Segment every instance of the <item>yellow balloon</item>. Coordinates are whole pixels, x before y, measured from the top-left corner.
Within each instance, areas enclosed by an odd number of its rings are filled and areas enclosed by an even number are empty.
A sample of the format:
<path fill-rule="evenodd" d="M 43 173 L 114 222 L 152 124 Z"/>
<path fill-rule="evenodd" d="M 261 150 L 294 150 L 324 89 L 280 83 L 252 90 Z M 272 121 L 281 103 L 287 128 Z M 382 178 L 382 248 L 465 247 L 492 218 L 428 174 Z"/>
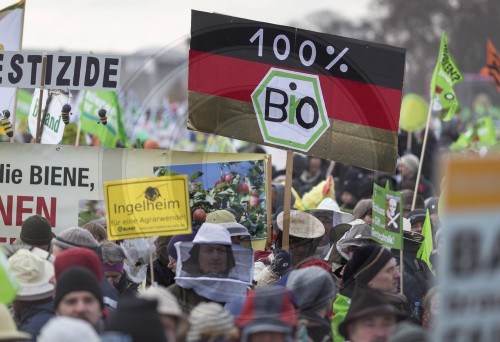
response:
<path fill-rule="evenodd" d="M 419 94 L 409 93 L 403 97 L 400 114 L 400 128 L 408 132 L 414 132 L 419 130 L 425 127 L 427 118 L 428 110 L 428 104 Z"/>

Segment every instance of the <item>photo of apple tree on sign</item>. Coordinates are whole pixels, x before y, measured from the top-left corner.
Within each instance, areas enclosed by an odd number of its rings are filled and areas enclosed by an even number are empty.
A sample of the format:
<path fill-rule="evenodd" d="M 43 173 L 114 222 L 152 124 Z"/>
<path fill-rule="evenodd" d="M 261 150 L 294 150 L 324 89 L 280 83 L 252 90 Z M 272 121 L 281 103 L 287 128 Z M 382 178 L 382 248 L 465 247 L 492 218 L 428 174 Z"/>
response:
<path fill-rule="evenodd" d="M 190 202 L 193 228 L 197 228 L 205 221 L 208 214 L 217 210 L 227 210 L 235 216 L 236 221 L 245 226 L 248 230 L 252 238 L 266 238 L 266 219 L 265 160 L 251 160 L 249 161 L 227 162 L 196 164 L 191 164 L 160 166 L 154 168 L 154 173 L 157 177 L 188 174 Z"/>

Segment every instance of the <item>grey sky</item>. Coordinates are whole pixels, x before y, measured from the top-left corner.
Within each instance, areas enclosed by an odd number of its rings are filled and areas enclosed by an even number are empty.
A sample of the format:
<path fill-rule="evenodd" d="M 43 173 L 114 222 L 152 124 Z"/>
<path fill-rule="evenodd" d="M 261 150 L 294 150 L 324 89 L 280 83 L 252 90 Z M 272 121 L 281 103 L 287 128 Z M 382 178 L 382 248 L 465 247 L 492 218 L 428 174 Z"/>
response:
<path fill-rule="evenodd" d="M 163 47 L 184 39 L 190 32 L 190 10 L 195 9 L 210 12 L 216 12 L 261 21 L 285 25 L 298 20 L 309 13 L 325 9 L 333 10 L 346 17 L 356 19 L 366 14 L 368 0 L 341 1 L 337 0 L 314 0 L 310 1 L 296 0 L 279 1 L 275 0 L 258 0 L 240 1 L 220 0 L 216 1 L 198 0 L 66 0 L 27 0 L 23 41 L 23 49 L 58 51 L 59 50 L 130 53 L 141 49 Z M 10 4 L 17 0 L 0 0 L 0 9 Z"/>

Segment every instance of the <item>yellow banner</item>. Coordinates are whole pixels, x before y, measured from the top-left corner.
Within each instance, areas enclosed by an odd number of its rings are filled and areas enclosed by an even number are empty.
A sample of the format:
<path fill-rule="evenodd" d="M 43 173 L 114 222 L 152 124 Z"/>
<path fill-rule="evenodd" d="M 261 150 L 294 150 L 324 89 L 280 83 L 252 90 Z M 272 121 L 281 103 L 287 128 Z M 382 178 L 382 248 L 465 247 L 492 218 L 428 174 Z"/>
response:
<path fill-rule="evenodd" d="M 461 157 L 453 158 L 448 162 L 446 176 L 445 203 L 446 209 L 457 210 L 477 208 L 478 209 L 484 209 L 490 207 L 500 207 L 500 157 L 488 156 L 484 158 L 465 158 Z"/>
<path fill-rule="evenodd" d="M 104 195 L 106 204 L 108 239 L 112 240 L 185 234 L 191 234 L 191 221 L 187 175 L 169 176 L 104 182 Z"/>

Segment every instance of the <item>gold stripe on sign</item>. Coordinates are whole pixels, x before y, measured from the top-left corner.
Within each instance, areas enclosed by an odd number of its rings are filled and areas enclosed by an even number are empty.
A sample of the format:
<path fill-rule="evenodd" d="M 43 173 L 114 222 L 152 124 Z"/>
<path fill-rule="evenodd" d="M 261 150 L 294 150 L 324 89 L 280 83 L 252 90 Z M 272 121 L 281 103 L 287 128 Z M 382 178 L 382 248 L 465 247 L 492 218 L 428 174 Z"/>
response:
<path fill-rule="evenodd" d="M 369 169 L 392 173 L 395 171 L 397 152 L 397 133 L 381 129 L 338 120 L 330 119 L 330 129 L 322 135 L 307 153 L 309 155 L 350 164 Z M 191 129 L 246 141 L 282 148 L 273 144 L 265 143 L 262 137 L 252 103 L 235 100 L 193 92 L 189 92 L 189 107 L 188 128 Z"/>

